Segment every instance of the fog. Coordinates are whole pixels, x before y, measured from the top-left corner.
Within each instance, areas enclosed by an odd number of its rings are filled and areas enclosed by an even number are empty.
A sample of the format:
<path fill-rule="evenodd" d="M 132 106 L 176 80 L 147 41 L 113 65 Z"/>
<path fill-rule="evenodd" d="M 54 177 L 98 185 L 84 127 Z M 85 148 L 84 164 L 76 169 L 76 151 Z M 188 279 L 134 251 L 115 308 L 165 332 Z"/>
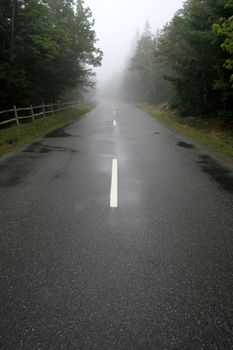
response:
<path fill-rule="evenodd" d="M 97 70 L 97 76 L 99 85 L 103 85 L 107 81 L 112 78 L 113 75 L 120 72 L 126 59 L 129 54 L 133 38 L 138 30 L 142 31 L 146 21 L 148 20 L 154 33 L 157 29 L 161 29 L 172 18 L 176 11 L 180 9 L 184 1 L 182 0 L 98 0 L 85 0 L 85 5 L 91 8 L 95 22 L 95 29 L 99 40 L 98 45 L 104 52 L 104 58 L 102 63 L 102 67 Z"/>

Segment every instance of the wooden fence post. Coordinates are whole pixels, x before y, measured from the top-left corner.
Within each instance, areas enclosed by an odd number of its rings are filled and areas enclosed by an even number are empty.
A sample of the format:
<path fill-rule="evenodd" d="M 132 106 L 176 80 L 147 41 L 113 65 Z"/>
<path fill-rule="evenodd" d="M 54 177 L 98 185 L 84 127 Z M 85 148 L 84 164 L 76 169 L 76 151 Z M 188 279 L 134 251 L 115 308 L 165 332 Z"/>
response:
<path fill-rule="evenodd" d="M 14 115 L 16 120 L 17 125 L 19 126 L 19 121 L 17 111 L 17 109 L 15 105 L 13 107 L 14 111 Z"/>
<path fill-rule="evenodd" d="M 53 103 L 51 103 L 51 110 L 53 116 L 54 114 L 54 112 Z"/>
<path fill-rule="evenodd" d="M 45 107 L 44 103 L 42 103 L 42 107 L 43 117 L 45 117 Z"/>
<path fill-rule="evenodd" d="M 31 110 L 32 120 L 35 121 L 34 115 L 33 106 L 31 104 L 30 108 L 31 106 Z"/>

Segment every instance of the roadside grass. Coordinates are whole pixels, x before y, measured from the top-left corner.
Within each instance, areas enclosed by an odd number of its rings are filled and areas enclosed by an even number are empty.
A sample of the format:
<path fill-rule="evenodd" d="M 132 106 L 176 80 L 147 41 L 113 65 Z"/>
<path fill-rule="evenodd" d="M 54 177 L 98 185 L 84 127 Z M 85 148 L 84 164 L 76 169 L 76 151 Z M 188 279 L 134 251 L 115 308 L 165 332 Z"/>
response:
<path fill-rule="evenodd" d="M 146 104 L 141 104 L 136 106 L 155 117 L 160 121 L 170 127 L 176 130 L 180 133 L 196 141 L 205 146 L 209 149 L 232 160 L 233 160 L 233 125 L 229 126 L 226 125 L 222 122 L 212 118 L 204 119 L 199 118 L 195 117 L 188 117 L 184 118 L 179 116 L 176 112 L 172 111 L 161 106 L 154 106 Z"/>
<path fill-rule="evenodd" d="M 30 143 L 34 140 L 45 136 L 51 132 L 64 126 L 78 119 L 85 114 L 89 112 L 93 109 L 93 105 L 89 104 L 90 105 L 85 105 L 74 107 L 71 109 L 54 114 L 54 116 L 49 116 L 42 118 L 38 119 L 34 122 L 21 123 L 19 126 L 15 125 L 10 126 L 0 129 L 0 156 L 13 151 L 18 148 Z"/>

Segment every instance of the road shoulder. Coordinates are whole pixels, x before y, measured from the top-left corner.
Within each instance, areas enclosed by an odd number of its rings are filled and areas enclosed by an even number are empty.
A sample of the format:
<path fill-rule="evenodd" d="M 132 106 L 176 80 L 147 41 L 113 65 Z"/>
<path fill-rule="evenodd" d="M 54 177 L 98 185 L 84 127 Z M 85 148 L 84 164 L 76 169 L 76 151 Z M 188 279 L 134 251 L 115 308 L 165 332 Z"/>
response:
<path fill-rule="evenodd" d="M 162 106 L 154 106 L 147 104 L 141 104 L 135 106 L 140 109 L 154 117 L 160 122 L 178 133 L 191 139 L 200 146 L 211 152 L 215 157 L 229 165 L 233 166 L 233 135 L 232 131 L 228 128 L 219 126 L 217 127 L 212 125 L 211 120 L 206 120 L 200 125 L 198 126 L 200 119 L 194 118 L 181 118 L 174 112 L 161 107 Z"/>
<path fill-rule="evenodd" d="M 22 124 L 19 126 L 16 125 L 0 129 L 0 157 L 8 154 L 32 142 L 42 138 L 54 131 L 68 125 L 73 122 L 79 119 L 84 115 L 89 112 L 94 108 L 95 104 L 87 104 L 74 107 L 71 109 L 58 113 L 53 116 L 51 116 L 39 119 L 34 122 L 26 123 Z"/>

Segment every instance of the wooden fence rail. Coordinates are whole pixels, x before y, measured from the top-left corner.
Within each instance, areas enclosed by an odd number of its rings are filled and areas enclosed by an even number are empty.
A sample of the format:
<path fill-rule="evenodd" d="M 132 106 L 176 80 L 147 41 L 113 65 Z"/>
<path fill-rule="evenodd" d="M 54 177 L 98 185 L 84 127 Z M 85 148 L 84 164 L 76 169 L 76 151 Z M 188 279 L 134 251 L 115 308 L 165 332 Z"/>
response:
<path fill-rule="evenodd" d="M 39 117 L 44 117 L 49 114 L 52 114 L 71 108 L 79 103 L 79 101 L 71 101 L 73 102 L 44 104 L 43 102 L 41 105 L 26 107 L 15 108 L 17 107 L 15 106 L 11 109 L 0 111 L 0 126 L 3 125 L 14 122 L 18 125 L 20 124 L 20 120 L 27 119 L 32 119 L 32 121 L 34 121 Z M 1 119 L 5 119 L 3 120 L 1 122 Z"/>

